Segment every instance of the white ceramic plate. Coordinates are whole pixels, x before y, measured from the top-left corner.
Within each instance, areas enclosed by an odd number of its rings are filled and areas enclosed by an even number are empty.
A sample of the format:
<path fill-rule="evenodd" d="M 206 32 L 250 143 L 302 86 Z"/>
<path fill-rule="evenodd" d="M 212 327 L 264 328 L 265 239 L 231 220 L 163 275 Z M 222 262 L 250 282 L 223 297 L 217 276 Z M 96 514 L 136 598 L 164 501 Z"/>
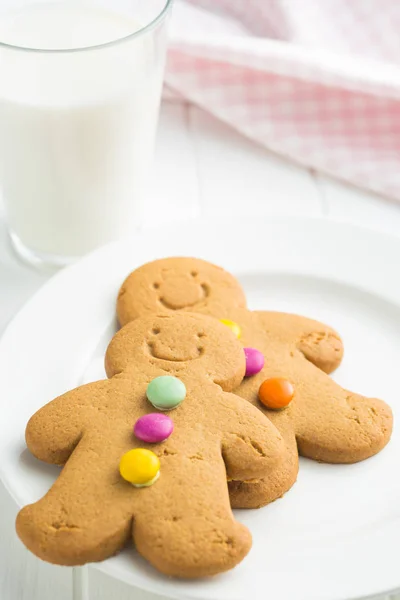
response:
<path fill-rule="evenodd" d="M 116 325 L 114 315 L 116 292 L 127 273 L 147 260 L 170 255 L 194 255 L 219 263 L 238 276 L 244 285 L 252 308 L 294 311 L 322 320 L 337 328 L 344 337 L 345 361 L 334 376 L 341 384 L 360 393 L 384 398 L 391 404 L 396 415 L 400 413 L 399 383 L 400 349 L 400 240 L 349 226 L 318 220 L 285 219 L 214 222 L 143 232 L 131 240 L 104 248 L 56 276 L 26 305 L 7 330 L 0 345 L 0 450 L 2 479 L 19 505 L 34 501 L 46 492 L 58 470 L 37 462 L 24 447 L 24 429 L 29 416 L 42 405 L 73 386 L 103 376 L 102 356 Z M 381 454 L 360 464 L 348 466 L 323 465 L 302 459 L 298 482 L 284 498 L 260 510 L 237 512 L 237 516 L 253 533 L 253 549 L 247 558 L 232 572 L 205 581 L 183 582 L 165 579 L 130 549 L 96 567 L 134 586 L 170 598 L 190 600 L 345 600 L 376 595 L 400 588 L 400 434 L 396 427 L 390 444 Z"/>

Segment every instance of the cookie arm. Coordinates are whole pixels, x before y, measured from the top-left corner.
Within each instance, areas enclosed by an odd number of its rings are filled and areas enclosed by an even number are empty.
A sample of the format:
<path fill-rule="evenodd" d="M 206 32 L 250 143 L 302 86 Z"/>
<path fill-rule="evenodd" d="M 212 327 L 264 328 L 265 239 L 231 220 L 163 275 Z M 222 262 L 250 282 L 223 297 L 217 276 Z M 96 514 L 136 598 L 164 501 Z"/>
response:
<path fill-rule="evenodd" d="M 295 425 L 298 448 L 301 455 L 319 461 L 333 463 L 354 463 L 365 459 L 378 453 L 388 442 L 391 436 L 393 416 L 390 407 L 382 401 L 374 398 L 367 398 L 343 389 L 328 376 L 304 359 L 292 373 L 296 390 L 294 399 L 288 410 Z"/>
<path fill-rule="evenodd" d="M 308 360 L 320 369 L 327 373 L 331 373 L 340 365 L 343 355 L 343 345 L 339 336 L 335 330 L 325 324 L 297 315 L 285 313 L 257 311 L 256 313 L 261 323 L 262 328 L 269 334 L 285 343 L 292 343 L 294 347 L 301 351 Z"/>
<path fill-rule="evenodd" d="M 81 438 L 86 423 L 89 417 L 91 402 L 109 386 L 110 382 L 106 380 L 88 384 L 77 388 L 62 395 L 47 404 L 32 416 L 26 427 L 25 436 L 28 448 L 35 457 L 50 464 L 64 465 Z"/>
<path fill-rule="evenodd" d="M 236 395 L 225 393 L 224 403 L 225 417 L 221 413 L 220 422 L 226 424 L 222 445 L 222 452 L 228 477 L 235 480 L 242 481 L 263 478 L 283 460 L 286 450 L 282 436 L 272 422 L 255 407 L 249 403 L 245 402 Z"/>

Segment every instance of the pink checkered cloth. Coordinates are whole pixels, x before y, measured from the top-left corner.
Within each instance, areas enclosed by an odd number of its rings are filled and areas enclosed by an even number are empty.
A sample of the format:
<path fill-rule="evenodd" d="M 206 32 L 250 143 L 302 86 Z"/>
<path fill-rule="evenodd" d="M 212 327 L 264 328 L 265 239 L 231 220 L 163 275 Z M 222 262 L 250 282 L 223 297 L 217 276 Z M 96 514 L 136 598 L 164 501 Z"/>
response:
<path fill-rule="evenodd" d="M 400 1 L 392 0 L 177 0 L 173 20 L 166 83 L 171 90 L 205 109 L 243 134 L 279 154 L 307 167 L 321 171 L 356 185 L 400 200 Z"/>

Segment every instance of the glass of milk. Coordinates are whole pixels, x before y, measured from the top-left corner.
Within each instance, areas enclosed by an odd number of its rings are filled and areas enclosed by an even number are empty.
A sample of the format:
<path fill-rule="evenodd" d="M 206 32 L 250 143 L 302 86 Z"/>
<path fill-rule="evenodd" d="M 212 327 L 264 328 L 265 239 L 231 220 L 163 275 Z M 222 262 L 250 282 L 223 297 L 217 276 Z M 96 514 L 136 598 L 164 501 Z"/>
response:
<path fill-rule="evenodd" d="M 0 188 L 13 244 L 18 253 L 31 263 L 61 266 L 105 243 L 128 235 L 140 225 L 147 178 L 152 159 L 162 85 L 166 50 L 166 21 L 173 0 L 1 0 L 0 9 Z"/>

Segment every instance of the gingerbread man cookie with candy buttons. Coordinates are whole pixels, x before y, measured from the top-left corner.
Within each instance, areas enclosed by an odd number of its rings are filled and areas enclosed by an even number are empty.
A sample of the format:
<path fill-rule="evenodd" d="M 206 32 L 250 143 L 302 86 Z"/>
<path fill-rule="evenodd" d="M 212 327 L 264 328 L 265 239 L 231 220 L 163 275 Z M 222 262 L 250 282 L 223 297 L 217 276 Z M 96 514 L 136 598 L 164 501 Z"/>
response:
<path fill-rule="evenodd" d="M 234 277 L 219 267 L 196 258 L 169 258 L 152 262 L 139 268 L 127 277 L 120 290 L 117 303 L 118 318 L 122 325 L 144 314 L 161 311 L 167 314 L 189 310 L 214 316 L 230 328 L 243 344 L 246 357 L 246 377 L 235 392 L 263 411 L 279 430 L 284 438 L 287 450 L 284 461 L 264 479 L 257 482 L 229 482 L 232 507 L 257 507 L 268 503 L 283 495 L 295 482 L 298 471 L 298 454 L 321 462 L 338 463 L 352 463 L 363 460 L 379 452 L 389 441 L 392 429 L 392 410 L 383 401 L 364 397 L 342 388 L 328 376 L 341 362 L 343 354 L 342 343 L 336 331 L 321 323 L 301 316 L 274 312 L 247 310 L 245 295 L 240 285 Z"/>
<path fill-rule="evenodd" d="M 251 537 L 247 528 L 235 521 L 230 507 L 227 477 L 241 481 L 260 479 L 276 468 L 283 459 L 285 447 L 282 437 L 273 424 L 257 409 L 229 391 L 238 387 L 245 373 L 245 359 L 241 345 L 229 329 L 211 317 L 198 314 L 177 313 L 159 316 L 151 314 L 134 321 L 119 331 L 110 342 L 106 355 L 106 371 L 109 379 L 81 386 L 57 398 L 38 411 L 27 424 L 26 437 L 28 448 L 39 460 L 63 466 L 58 478 L 47 494 L 39 501 L 22 509 L 17 518 L 17 532 L 29 550 L 44 560 L 61 565 L 77 565 L 105 559 L 116 554 L 131 537 L 139 553 L 160 571 L 168 575 L 188 578 L 215 574 L 232 568 L 245 557 L 251 546 Z"/>

